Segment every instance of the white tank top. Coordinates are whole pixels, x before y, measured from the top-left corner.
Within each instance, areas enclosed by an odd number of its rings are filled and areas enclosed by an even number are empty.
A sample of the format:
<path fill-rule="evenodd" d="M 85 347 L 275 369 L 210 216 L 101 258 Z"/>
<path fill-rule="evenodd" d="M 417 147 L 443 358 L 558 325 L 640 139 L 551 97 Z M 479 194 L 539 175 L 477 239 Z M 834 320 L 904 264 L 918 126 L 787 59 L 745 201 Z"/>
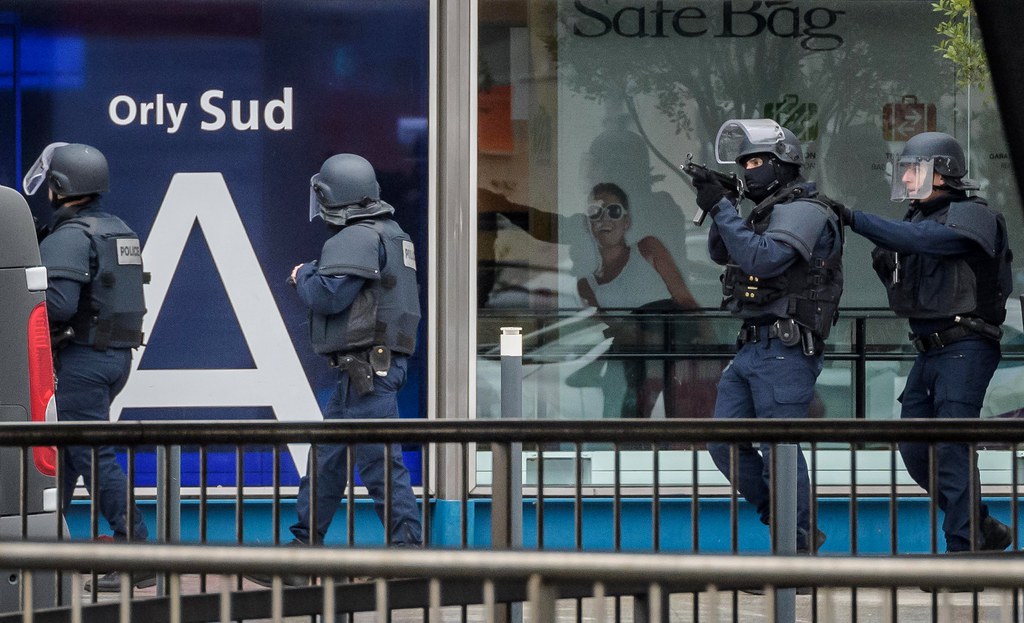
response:
<path fill-rule="evenodd" d="M 647 303 L 672 298 L 664 281 L 652 265 L 645 259 L 635 246 L 630 247 L 629 259 L 620 274 L 609 282 L 604 284 L 598 284 L 593 274 L 587 275 L 586 280 L 594 293 L 598 308 L 638 308 Z"/>

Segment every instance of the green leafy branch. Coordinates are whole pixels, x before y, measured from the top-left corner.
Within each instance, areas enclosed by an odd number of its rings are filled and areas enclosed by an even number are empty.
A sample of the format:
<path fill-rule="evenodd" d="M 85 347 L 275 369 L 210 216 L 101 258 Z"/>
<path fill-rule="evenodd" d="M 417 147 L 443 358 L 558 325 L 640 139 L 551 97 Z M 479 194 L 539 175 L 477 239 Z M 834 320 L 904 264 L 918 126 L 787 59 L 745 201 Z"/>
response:
<path fill-rule="evenodd" d="M 972 25 L 976 15 L 973 8 L 972 0 L 940 0 L 932 3 L 933 10 L 942 13 L 945 19 L 936 26 L 936 32 L 944 39 L 934 48 L 953 64 L 955 69 L 955 78 L 957 86 L 963 88 L 974 86 L 983 91 L 990 77 L 988 65 L 980 34 Z"/>

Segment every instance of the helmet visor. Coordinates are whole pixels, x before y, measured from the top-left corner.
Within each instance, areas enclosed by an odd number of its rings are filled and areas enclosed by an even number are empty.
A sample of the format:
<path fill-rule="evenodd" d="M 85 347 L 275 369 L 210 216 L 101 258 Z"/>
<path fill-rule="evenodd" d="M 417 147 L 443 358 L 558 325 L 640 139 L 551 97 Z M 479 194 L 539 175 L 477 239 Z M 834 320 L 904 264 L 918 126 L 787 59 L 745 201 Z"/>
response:
<path fill-rule="evenodd" d="M 934 163 L 932 158 L 906 157 L 900 156 L 893 156 L 892 163 L 891 201 L 902 201 L 908 199 L 923 199 L 929 196 L 933 191 Z"/>
<path fill-rule="evenodd" d="M 777 122 L 769 119 L 733 119 L 725 122 L 720 128 L 716 137 L 715 152 L 716 159 L 719 164 L 735 164 L 737 159 L 746 145 L 764 145 L 767 152 L 772 152 L 774 146 L 785 138 L 782 128 Z"/>
<path fill-rule="evenodd" d="M 43 183 L 49 170 L 54 151 L 58 148 L 69 144 L 65 142 L 54 142 L 45 147 L 43 151 L 32 166 L 28 170 L 23 179 L 23 189 L 26 195 L 33 195 Z"/>
<path fill-rule="evenodd" d="M 309 213 L 309 219 L 311 222 L 315 218 L 321 215 L 321 209 L 315 189 L 315 182 L 318 175 L 314 175 L 310 181 Z"/>

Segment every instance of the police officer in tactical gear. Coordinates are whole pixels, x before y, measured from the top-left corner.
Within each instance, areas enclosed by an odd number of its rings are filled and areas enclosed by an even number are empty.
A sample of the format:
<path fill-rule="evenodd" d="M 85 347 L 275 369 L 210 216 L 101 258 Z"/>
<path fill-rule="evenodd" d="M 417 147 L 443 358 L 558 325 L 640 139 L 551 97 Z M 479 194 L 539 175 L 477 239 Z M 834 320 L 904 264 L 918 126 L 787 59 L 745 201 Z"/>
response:
<path fill-rule="evenodd" d="M 744 168 L 745 195 L 756 204 L 746 219 L 735 208 L 740 198 L 731 196 L 712 174 L 703 171 L 694 178 L 698 206 L 713 217 L 708 240 L 710 259 L 727 268 L 722 278 L 724 299 L 721 305 L 743 320 L 737 340 L 739 350 L 719 381 L 714 418 L 806 418 L 814 393 L 815 382 L 822 369 L 824 341 L 836 319 L 842 287 L 842 230 L 833 202 L 817 192 L 816 185 L 800 177 L 804 156 L 796 136 L 770 119 L 730 120 L 721 127 L 716 143 L 716 157 L 721 164 L 734 162 Z M 730 444 L 711 443 L 708 450 L 720 471 L 730 479 L 747 501 L 755 507 L 763 523 L 770 524 L 770 448 L 764 444 L 759 451 L 747 443 L 737 447 L 738 464 L 732 469 Z M 797 509 L 797 549 L 803 552 L 817 551 L 826 535 L 810 525 L 810 489 L 806 461 L 798 452 Z"/>
<path fill-rule="evenodd" d="M 968 178 L 964 150 L 952 136 L 939 132 L 927 132 L 911 137 L 893 164 L 892 200 L 912 200 L 903 221 L 890 220 L 866 212 L 844 210 L 843 220 L 852 230 L 878 245 L 872 253 L 873 267 L 886 289 L 890 306 L 897 315 L 910 319 L 910 339 L 918 353 L 903 391 L 901 418 L 979 418 L 985 391 L 1001 358 L 1000 343 L 1006 301 L 1012 290 L 1011 255 L 1004 216 L 988 207 L 984 199 L 966 194 L 980 187 Z M 937 501 L 945 515 L 943 525 L 947 551 L 990 550 L 1003 550 L 1013 542 L 1010 529 L 992 516 L 979 498 L 979 473 L 971 470 L 971 451 L 967 444 L 943 443 L 937 447 Z M 930 490 L 929 448 L 925 443 L 901 443 L 900 452 L 910 475 L 926 492 Z"/>
<path fill-rule="evenodd" d="M 338 384 L 323 414 L 325 419 L 398 418 L 397 393 L 406 381 L 410 355 L 414 353 L 420 312 L 414 248 L 411 239 L 391 217 L 395 209 L 380 198 L 380 189 L 371 163 L 356 154 L 338 154 L 327 159 L 311 181 L 310 216 L 323 218 L 334 235 L 323 246 L 319 260 L 296 266 L 289 277 L 303 303 L 308 307 L 312 348 L 338 370 Z M 373 498 L 378 517 L 385 522 L 385 506 L 390 504 L 390 526 L 385 528 L 389 546 L 419 547 L 422 541 L 419 511 L 399 445 L 391 446 L 390 499 L 385 499 L 386 455 L 384 445 L 362 444 L 355 446 L 354 456 L 362 481 Z M 318 445 L 316 463 L 307 468 L 316 470 L 316 529 L 311 530 L 310 475 L 302 477 L 297 502 L 297 522 L 291 526 L 295 544 L 322 543 L 347 485 L 347 453 L 345 445 Z M 269 585 L 270 577 L 249 575 L 254 582 Z M 304 584 L 307 578 L 285 577 L 287 584 Z"/>
<path fill-rule="evenodd" d="M 60 421 L 109 421 L 110 404 L 128 380 L 133 350 L 142 343 L 142 320 L 146 311 L 143 295 L 144 276 L 139 236 L 119 218 L 105 211 L 100 196 L 108 190 L 109 167 L 103 154 L 94 147 L 82 144 L 53 143 L 47 147 L 23 180 L 24 191 L 30 196 L 45 184 L 54 211 L 47 234 L 40 244 L 40 255 L 48 273 L 47 309 L 55 344 L 56 396 L 57 414 Z M 131 534 L 127 527 L 128 482 L 112 447 L 98 447 L 98 483 L 92 483 L 92 448 L 70 446 L 62 451 L 63 512 L 67 511 L 80 475 L 110 527 L 115 540 L 146 540 L 148 532 L 139 509 L 134 507 Z M 112 572 L 100 577 L 96 588 L 100 591 L 120 591 L 120 573 Z M 155 574 L 141 573 L 132 576 L 136 588 L 155 584 Z"/>

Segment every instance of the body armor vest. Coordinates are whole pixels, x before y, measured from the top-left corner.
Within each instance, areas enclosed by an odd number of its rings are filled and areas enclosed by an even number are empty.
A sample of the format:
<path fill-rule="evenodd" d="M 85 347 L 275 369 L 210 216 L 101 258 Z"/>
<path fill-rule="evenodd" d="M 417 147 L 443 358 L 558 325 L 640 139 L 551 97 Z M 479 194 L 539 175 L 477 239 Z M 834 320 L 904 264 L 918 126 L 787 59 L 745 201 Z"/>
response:
<path fill-rule="evenodd" d="M 98 350 L 110 348 L 136 348 L 143 343 L 142 324 L 146 311 L 143 290 L 145 279 L 139 237 L 122 220 L 112 215 L 77 216 L 62 223 L 59 227 L 76 227 L 82 229 L 89 238 L 95 265 L 90 266 L 92 280 L 83 286 L 79 301 L 78 310 L 68 323 L 74 331 L 76 343 L 91 345 Z"/>
<path fill-rule="evenodd" d="M 978 218 L 986 219 L 990 218 L 996 221 L 998 245 L 993 256 L 981 251 L 958 256 L 935 256 L 923 254 L 900 254 L 877 247 L 872 254 L 876 271 L 886 288 L 890 307 L 899 316 L 918 319 L 938 319 L 961 315 L 977 317 L 992 325 L 1000 326 L 1006 318 L 1005 305 L 1013 286 L 1011 266 L 1012 254 L 1009 248 L 1005 222 L 1001 214 L 990 210 L 982 199 L 971 198 L 964 202 L 954 203 L 926 215 L 919 211 L 914 212 L 905 219 L 914 222 L 932 220 L 945 225 L 951 208 L 956 206 L 984 211 L 978 213 Z"/>
<path fill-rule="evenodd" d="M 420 316 L 419 295 L 413 244 L 410 237 L 391 219 L 366 219 L 351 224 L 334 236 L 365 235 L 366 232 L 347 231 L 353 228 L 368 228 L 384 247 L 384 258 L 378 279 L 367 278 L 364 285 L 351 305 L 340 313 L 328 315 L 311 312 L 310 320 L 312 345 L 315 352 L 325 355 L 365 351 L 374 346 L 385 346 L 395 353 L 410 355 L 415 351 L 417 329 Z M 346 272 L 345 266 L 360 263 L 344 257 L 344 245 L 331 245 L 329 240 L 319 266 L 321 274 L 332 276 L 350 274 L 361 277 L 361 271 Z M 336 271 L 327 266 L 338 266 Z"/>
<path fill-rule="evenodd" d="M 839 303 L 843 288 L 842 256 L 843 246 L 843 233 L 831 205 L 832 201 L 823 195 L 809 196 L 798 196 L 799 200 L 818 204 L 828 211 L 827 226 L 834 227 L 836 239 L 831 249 L 824 252 L 815 243 L 809 262 L 800 257 L 782 274 L 769 278 L 762 278 L 747 274 L 737 265 L 729 263 L 722 277 L 723 289 L 723 307 L 743 317 L 772 316 L 791 318 L 822 340 L 826 339 L 838 318 Z M 774 207 L 795 200 L 795 192 L 783 194 L 768 204 L 758 206 L 747 219 L 747 224 L 756 234 L 764 234 L 768 229 Z"/>

